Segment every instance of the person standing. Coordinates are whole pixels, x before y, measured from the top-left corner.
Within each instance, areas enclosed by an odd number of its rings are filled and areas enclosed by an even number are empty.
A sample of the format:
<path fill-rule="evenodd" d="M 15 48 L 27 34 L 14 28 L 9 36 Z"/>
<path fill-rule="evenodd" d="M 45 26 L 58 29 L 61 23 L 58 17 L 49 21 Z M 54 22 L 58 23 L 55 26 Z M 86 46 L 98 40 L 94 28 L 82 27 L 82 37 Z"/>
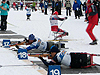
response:
<path fill-rule="evenodd" d="M 70 0 L 67 0 L 65 4 L 66 10 L 66 14 L 68 17 L 68 13 L 69 11 L 69 16 L 71 16 L 71 4 Z"/>
<path fill-rule="evenodd" d="M 18 4 L 16 2 L 16 8 L 18 12 Z"/>
<path fill-rule="evenodd" d="M 21 0 L 20 5 L 21 6 L 20 10 L 23 10 L 23 1 Z"/>
<path fill-rule="evenodd" d="M 48 4 L 47 0 L 45 0 L 44 3 L 45 13 L 43 14 L 47 15 L 47 12 Z"/>
<path fill-rule="evenodd" d="M 35 9 L 36 4 L 34 0 L 33 0 L 32 7 L 32 12 L 36 10 Z"/>
<path fill-rule="evenodd" d="M 15 11 L 16 7 L 16 4 L 14 0 L 13 4 L 13 8 Z"/>
<path fill-rule="evenodd" d="M 83 11 L 86 11 L 87 5 L 86 7 L 86 2 L 84 2 L 83 5 Z"/>
<path fill-rule="evenodd" d="M 61 15 L 61 9 L 62 5 L 60 0 L 58 2 L 58 15 Z"/>
<path fill-rule="evenodd" d="M 42 1 L 41 0 L 39 7 L 40 5 L 42 13 L 44 12 L 43 7 L 44 6 Z"/>
<path fill-rule="evenodd" d="M 100 14 L 100 0 L 98 0 L 96 6 L 97 6 L 98 16 L 98 20 L 99 22 Z"/>
<path fill-rule="evenodd" d="M 52 14 L 53 14 L 55 7 L 55 2 L 56 1 L 52 0 Z"/>
<path fill-rule="evenodd" d="M 94 3 L 90 0 L 88 0 L 87 3 L 87 12 L 86 10 L 87 14 L 87 15 L 89 23 L 87 27 L 86 31 L 92 40 L 91 44 L 90 42 L 89 45 L 97 45 L 97 40 L 92 31 L 94 29 L 95 25 L 98 25 L 98 13 L 95 5 L 92 4 Z"/>
<path fill-rule="evenodd" d="M 59 12 L 58 11 L 58 0 L 57 0 L 55 4 L 55 11 Z"/>
<path fill-rule="evenodd" d="M 1 17 L 1 30 L 6 30 L 7 28 L 7 19 L 9 8 L 9 6 L 6 2 L 6 0 L 2 0 L 2 4 L 0 5 Z"/>
<path fill-rule="evenodd" d="M 73 5 L 73 9 L 75 14 L 75 19 L 77 19 L 77 15 L 80 20 L 80 16 L 79 9 L 80 7 L 76 0 L 75 1 Z"/>

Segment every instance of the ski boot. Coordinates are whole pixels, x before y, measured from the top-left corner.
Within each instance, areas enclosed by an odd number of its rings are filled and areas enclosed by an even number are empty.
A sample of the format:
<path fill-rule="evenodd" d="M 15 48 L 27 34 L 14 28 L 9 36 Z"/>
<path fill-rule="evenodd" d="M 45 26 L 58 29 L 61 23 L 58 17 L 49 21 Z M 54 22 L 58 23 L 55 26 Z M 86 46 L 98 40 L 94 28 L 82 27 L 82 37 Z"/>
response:
<path fill-rule="evenodd" d="M 94 41 L 88 44 L 90 45 L 97 45 L 97 40 L 93 40 Z"/>
<path fill-rule="evenodd" d="M 1 24 L 1 29 L 2 31 L 6 31 L 7 27 L 7 22 L 5 20 L 3 23 L 2 21 L 3 25 Z"/>

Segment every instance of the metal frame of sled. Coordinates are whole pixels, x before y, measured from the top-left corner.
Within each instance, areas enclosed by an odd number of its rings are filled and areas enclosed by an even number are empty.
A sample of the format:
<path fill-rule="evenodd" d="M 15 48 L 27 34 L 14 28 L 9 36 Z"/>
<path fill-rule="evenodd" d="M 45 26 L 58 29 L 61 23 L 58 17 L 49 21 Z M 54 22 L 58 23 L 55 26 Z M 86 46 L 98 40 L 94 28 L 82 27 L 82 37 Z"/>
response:
<path fill-rule="evenodd" d="M 59 35 L 63 34 L 63 32 L 60 32 L 52 31 L 54 38 L 54 39 Z M 62 39 L 62 37 L 59 37 L 59 39 Z"/>
<path fill-rule="evenodd" d="M 81 68 L 88 68 L 89 67 L 98 65 L 99 64 L 94 64 L 93 61 L 93 56 L 100 56 L 100 54 L 93 54 L 87 53 L 83 53 L 81 54 L 86 54 L 90 55 L 90 65 L 88 65 Z"/>
<path fill-rule="evenodd" d="M 88 68 L 92 66 L 97 66 L 95 65 L 100 66 L 99 64 L 93 63 L 93 56 L 100 56 L 100 54 L 96 54 L 84 53 L 78 52 L 74 53 L 76 52 L 72 52 L 70 53 L 71 57 L 71 63 L 70 68 Z M 87 56 L 87 55 L 89 55 L 89 62 Z M 89 63 L 89 64 L 88 65 L 88 63 Z"/>

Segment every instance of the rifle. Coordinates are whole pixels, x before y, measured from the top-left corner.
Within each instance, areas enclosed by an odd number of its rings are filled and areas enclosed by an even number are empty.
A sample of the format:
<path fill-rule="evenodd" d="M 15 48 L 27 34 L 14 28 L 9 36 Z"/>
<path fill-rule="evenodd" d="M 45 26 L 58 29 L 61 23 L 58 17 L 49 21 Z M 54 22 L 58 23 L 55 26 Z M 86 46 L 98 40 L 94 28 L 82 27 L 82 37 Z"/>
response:
<path fill-rule="evenodd" d="M 48 53 L 28 53 L 28 56 L 35 57 L 48 57 L 48 59 L 52 59 L 52 56 Z"/>
<path fill-rule="evenodd" d="M 25 41 L 21 41 L 23 42 L 14 43 L 9 45 L 11 47 L 12 46 L 21 45 L 25 45 L 26 44 Z"/>
<path fill-rule="evenodd" d="M 29 43 L 27 42 L 29 42 L 25 37 L 25 40 L 21 42 L 19 40 L 18 43 L 14 43 L 9 45 L 10 47 L 13 46 L 19 45 L 17 46 L 22 45 L 28 45 Z"/>

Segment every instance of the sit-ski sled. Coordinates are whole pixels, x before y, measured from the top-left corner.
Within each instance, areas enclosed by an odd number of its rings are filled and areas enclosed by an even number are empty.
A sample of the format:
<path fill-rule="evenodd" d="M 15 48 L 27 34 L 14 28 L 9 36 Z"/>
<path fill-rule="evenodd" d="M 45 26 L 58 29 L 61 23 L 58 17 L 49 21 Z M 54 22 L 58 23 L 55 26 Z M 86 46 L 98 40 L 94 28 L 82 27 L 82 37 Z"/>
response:
<path fill-rule="evenodd" d="M 67 54 L 71 56 L 71 59 L 70 68 L 88 68 L 94 66 L 100 66 L 100 65 L 93 62 L 93 56 L 100 56 L 100 54 L 93 54 L 82 52 L 78 52 L 74 53 L 76 52 L 72 52 Z M 29 55 L 27 56 L 34 57 L 41 57 L 39 56 L 44 57 L 50 57 L 50 54 L 48 53 L 27 53 L 27 50 L 26 49 L 22 50 L 24 49 L 18 49 L 18 54 L 20 58 L 20 56 L 23 57 L 22 55 L 24 54 L 24 56 L 25 56 Z M 52 59 L 51 57 L 50 59 Z M 26 51 L 26 52 L 25 53 L 25 51 Z M 27 57 L 27 58 L 28 58 L 29 57 Z M 25 54 L 26 54 L 26 55 L 25 55 Z"/>
<path fill-rule="evenodd" d="M 88 68 L 94 66 L 100 66 L 100 65 L 93 62 L 93 56 L 100 56 L 100 54 L 96 54 L 84 53 L 75 52 L 77 53 L 73 52 L 72 52 L 70 53 L 71 57 L 71 64 L 70 68 Z"/>

